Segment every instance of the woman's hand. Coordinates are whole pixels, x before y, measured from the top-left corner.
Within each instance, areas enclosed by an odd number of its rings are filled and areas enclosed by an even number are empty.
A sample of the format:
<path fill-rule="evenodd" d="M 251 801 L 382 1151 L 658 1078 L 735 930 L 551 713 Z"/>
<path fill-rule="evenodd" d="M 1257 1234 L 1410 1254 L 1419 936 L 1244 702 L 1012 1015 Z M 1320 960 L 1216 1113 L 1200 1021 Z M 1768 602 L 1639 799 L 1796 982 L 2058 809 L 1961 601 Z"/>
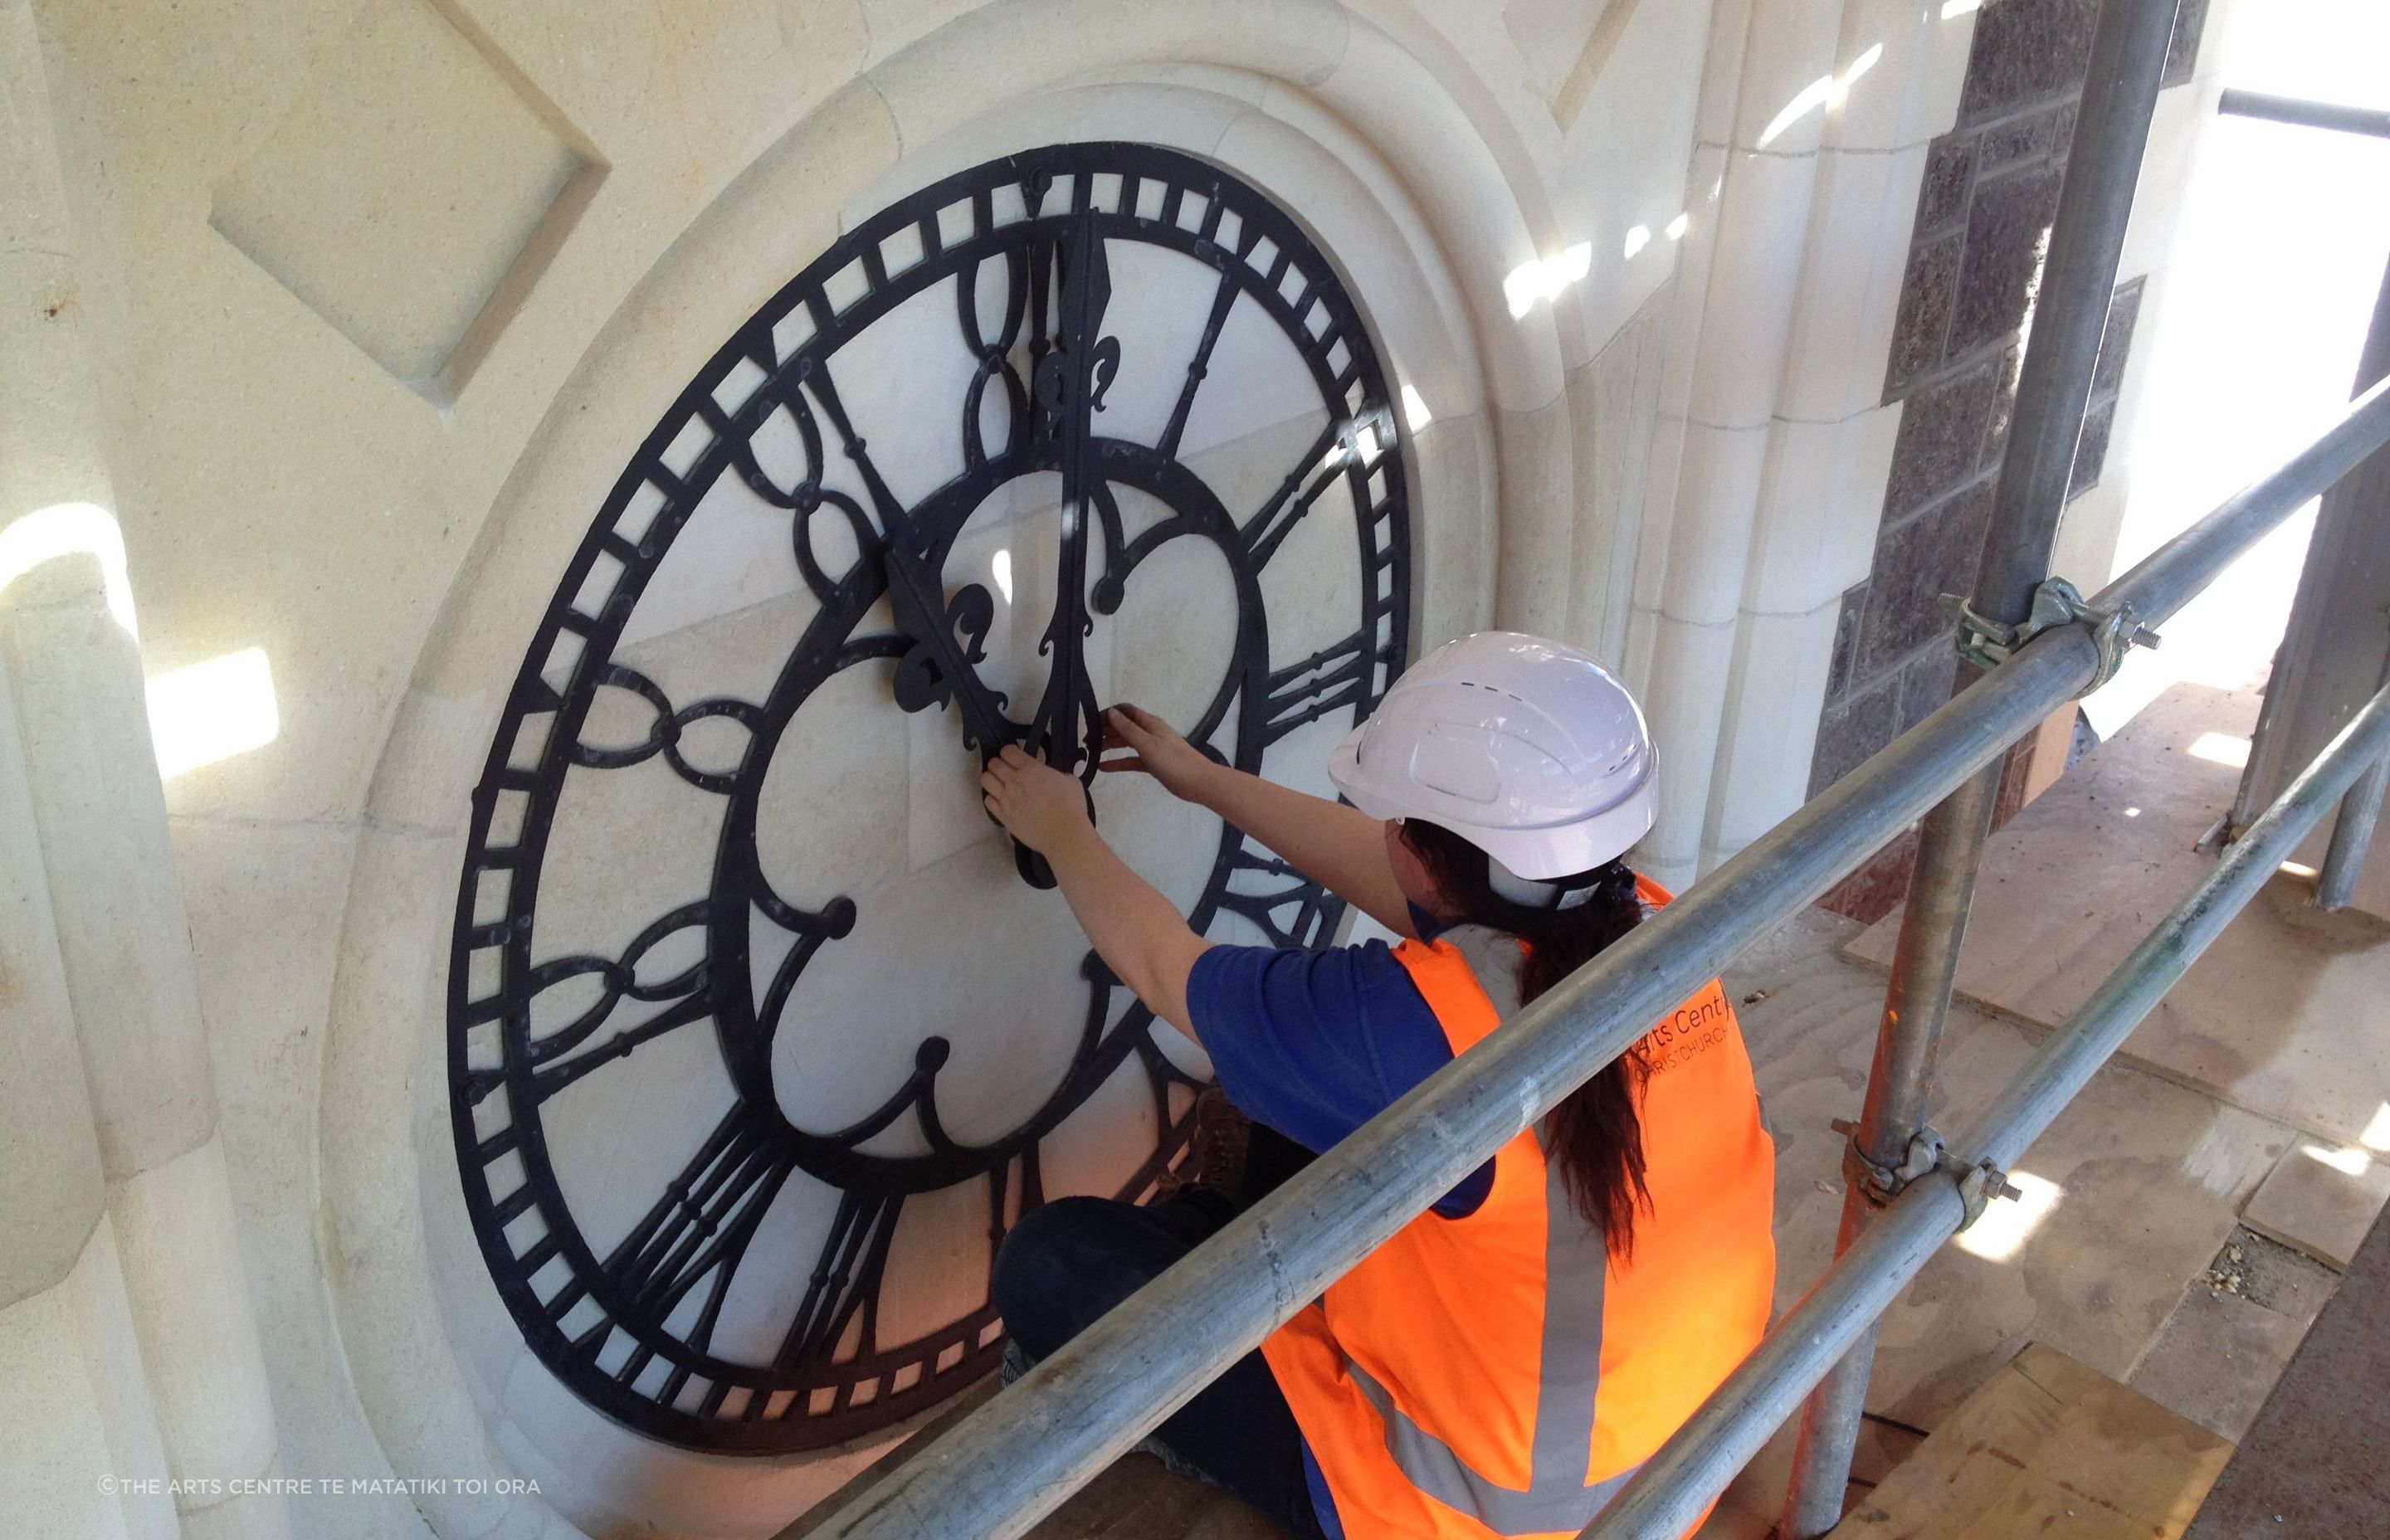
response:
<path fill-rule="evenodd" d="M 1099 760 L 1099 769 L 1107 772 L 1140 771 L 1150 775 L 1181 801 L 1200 802 L 1200 785 L 1217 766 L 1162 719 L 1133 705 L 1124 703 L 1105 711 L 1103 751 L 1129 751 L 1125 756 Z"/>
<path fill-rule="evenodd" d="M 1092 828 L 1082 784 L 1072 776 L 1027 754 L 1016 745 L 1009 745 L 986 765 L 981 780 L 985 804 L 1010 835 L 1021 843 L 1050 857 L 1057 844 L 1077 828 Z"/>

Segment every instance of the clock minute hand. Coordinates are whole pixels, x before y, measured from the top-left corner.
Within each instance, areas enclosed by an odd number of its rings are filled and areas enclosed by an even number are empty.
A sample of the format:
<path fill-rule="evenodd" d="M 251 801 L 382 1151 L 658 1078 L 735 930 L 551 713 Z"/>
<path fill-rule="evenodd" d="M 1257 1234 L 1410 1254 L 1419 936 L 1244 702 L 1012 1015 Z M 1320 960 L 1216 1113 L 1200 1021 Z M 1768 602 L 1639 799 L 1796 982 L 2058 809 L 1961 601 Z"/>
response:
<path fill-rule="evenodd" d="M 1086 573 L 1087 533 L 1093 494 L 1091 425 L 1120 364 L 1120 341 L 1099 334 L 1110 296 L 1110 276 L 1104 243 L 1091 216 L 1080 217 L 1064 257 L 1060 346 L 1040 364 L 1037 393 L 1050 433 L 1060 439 L 1059 465 L 1063 481 L 1057 604 L 1040 645 L 1054 659 L 1036 717 L 1033 747 L 1050 763 L 1066 769 L 1092 777 L 1094 714 L 1084 666 L 1084 639 L 1092 628 L 1086 610 Z"/>

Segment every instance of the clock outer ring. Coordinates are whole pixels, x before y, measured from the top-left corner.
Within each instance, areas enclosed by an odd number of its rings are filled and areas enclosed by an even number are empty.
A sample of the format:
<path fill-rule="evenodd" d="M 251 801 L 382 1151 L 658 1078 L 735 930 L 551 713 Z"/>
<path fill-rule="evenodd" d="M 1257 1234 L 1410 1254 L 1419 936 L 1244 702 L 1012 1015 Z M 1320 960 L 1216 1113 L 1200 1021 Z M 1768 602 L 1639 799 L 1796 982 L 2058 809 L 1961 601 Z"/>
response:
<path fill-rule="evenodd" d="M 892 1349 L 836 1366 L 837 1406 L 809 1414 L 803 1391 L 778 1414 L 759 1416 L 776 1387 L 752 1383 L 747 1418 L 687 1413 L 641 1392 L 574 1347 L 546 1302 L 574 1291 L 572 1283 L 543 1297 L 533 1279 L 560 1258 L 585 1290 L 601 1269 L 572 1220 L 533 1115 L 483 1136 L 476 1126 L 469 1033 L 503 1013 L 510 989 L 477 1002 L 469 987 L 471 955 L 502 948 L 509 980 L 526 974 L 539 858 L 594 685 L 584 686 L 581 671 L 611 651 L 649 576 L 703 494 L 631 539 L 619 528 L 635 495 L 656 481 L 674 436 L 700 415 L 715 417 L 717 438 L 729 428 L 711 394 L 743 359 L 788 366 L 774 352 L 772 323 L 804 303 L 818 324 L 801 352 L 834 337 L 829 354 L 915 292 L 955 276 L 955 262 L 925 260 L 892 278 L 880 271 L 882 243 L 965 197 L 1014 184 L 1039 171 L 1083 189 L 1085 173 L 1157 180 L 1235 212 L 1244 227 L 1235 251 L 1175 225 L 1122 212 L 1094 213 L 1099 235 L 1174 248 L 1224 273 L 1266 237 L 1279 253 L 1273 277 L 1306 262 L 1307 285 L 1293 297 L 1271 283 L 1240 285 L 1292 340 L 1316 301 L 1330 318 L 1326 337 L 1345 341 L 1350 365 L 1332 373 L 1319 351 L 1297 344 L 1325 404 L 1380 409 L 1389 447 L 1378 461 L 1389 487 L 1375 565 L 1393 569 L 1388 591 L 1373 592 L 1368 512 L 1356 506 L 1364 545 L 1364 610 L 1376 616 L 1384 666 L 1354 703 L 1365 716 L 1407 656 L 1411 591 L 1405 448 L 1369 331 L 1323 251 L 1267 197 L 1205 161 L 1159 147 L 1100 142 L 1054 146 L 1001 158 L 948 177 L 890 205 L 808 264 L 730 338 L 667 409 L 616 482 L 549 602 L 502 713 L 472 803 L 469 853 L 461 876 L 448 983 L 451 1126 L 469 1216 L 493 1280 L 530 1348 L 586 1404 L 641 1435 L 709 1453 L 786 1454 L 834 1444 L 906 1418 L 947 1398 L 990 1368 L 1003 1342 L 976 1341 L 995 1317 L 992 1305 Z M 666 1358 L 678 1374 L 739 1383 L 767 1380 L 770 1369 L 700 1354 L 661 1331 L 645 1332 L 608 1313 L 615 1330 L 638 1334 L 641 1359 Z M 864 297 L 835 312 L 823 302 L 824 282 L 859 261 L 875 280 Z M 541 677 L 552 643 L 568 631 L 586 644 L 563 692 Z M 511 846 L 492 843 L 492 826 L 501 795 L 530 791 L 530 808 Z M 494 870 L 508 874 L 504 919 L 476 920 L 478 879 Z M 487 1167 L 508 1149 L 520 1149 L 528 1180 L 502 1197 L 490 1190 Z M 595 615 L 574 606 L 603 558 L 623 568 Z M 1214 912 L 1237 835 L 1227 829 L 1200 919 Z M 1141 1190 L 1187 1136 L 1183 1117 L 1133 1182 Z M 529 1208 L 539 1209 L 547 1234 L 520 1248 L 504 1232 Z M 1320 938 L 1331 933 L 1343 906 L 1331 899 L 1306 920 Z M 528 768 L 521 767 L 528 718 L 549 717 Z M 892 1386 L 896 1369 L 920 1364 L 919 1379 L 903 1391 Z M 933 1373 L 937 1357 L 959 1345 L 962 1362 Z M 530 1067 L 509 1051 L 508 1075 Z M 877 1392 L 858 1403 L 857 1385 Z"/>

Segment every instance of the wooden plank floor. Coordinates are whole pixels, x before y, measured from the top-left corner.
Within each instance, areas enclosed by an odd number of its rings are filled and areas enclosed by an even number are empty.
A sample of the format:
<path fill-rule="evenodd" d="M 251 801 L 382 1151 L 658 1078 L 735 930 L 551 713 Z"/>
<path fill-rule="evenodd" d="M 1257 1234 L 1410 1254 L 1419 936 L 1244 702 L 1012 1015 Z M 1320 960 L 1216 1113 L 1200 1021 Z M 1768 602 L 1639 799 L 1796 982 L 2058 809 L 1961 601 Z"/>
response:
<path fill-rule="evenodd" d="M 2178 1540 L 2232 1451 L 2232 1444 L 2052 1349 L 2030 1343 L 1846 1515 L 1830 1540 L 1984 1540 L 2031 1535 L 2037 1540 Z"/>
<path fill-rule="evenodd" d="M 2215 859 L 2192 847 L 2229 804 L 2260 700 L 2255 693 L 2178 683 L 1992 838 L 1956 980 L 1960 995 L 1998 1013 L 2046 1027 L 2062 1023 L 2157 922 L 2215 869 Z M 2289 869 L 2278 875 L 2126 1043 L 2123 1057 L 2164 1076 L 2339 1147 L 2357 1147 L 2390 1120 L 2390 1035 L 2378 1031 L 2378 1003 L 2390 989 L 2390 919 L 2356 908 L 2332 915 L 2312 908 L 2313 875 Z M 1848 955 L 1879 969 L 1888 965 L 1899 925 L 1897 911 L 1867 930 Z"/>

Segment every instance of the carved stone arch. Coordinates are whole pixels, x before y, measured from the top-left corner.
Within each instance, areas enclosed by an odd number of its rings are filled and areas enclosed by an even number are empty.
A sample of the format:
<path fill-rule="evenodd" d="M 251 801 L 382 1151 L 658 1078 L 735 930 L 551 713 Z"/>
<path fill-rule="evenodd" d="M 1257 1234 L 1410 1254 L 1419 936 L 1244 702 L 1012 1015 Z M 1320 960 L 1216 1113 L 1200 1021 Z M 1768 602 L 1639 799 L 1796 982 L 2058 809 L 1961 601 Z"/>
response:
<path fill-rule="evenodd" d="M 936 144 L 902 153 L 882 90 L 858 83 L 820 106 L 737 178 L 636 285 L 561 386 L 495 504 L 445 606 L 379 763 L 345 921 L 320 1110 L 332 1304 L 366 1422 L 401 1469 L 535 1477 L 543 1495 L 521 1502 L 587 1528 L 639 1520 L 708 1533 L 796 1511 L 877 1450 L 884 1437 L 837 1453 L 738 1464 L 665 1447 L 624 1432 L 568 1396 L 528 1354 L 480 1267 L 444 1138 L 440 986 L 468 791 L 537 611 L 524 597 L 551 589 L 622 456 L 712 348 L 887 184 L 934 175 Z M 1429 512 L 1422 529 L 1423 629 L 1435 635 L 1487 622 L 1496 468 L 1484 340 L 1468 290 L 1489 280 L 1449 271 L 1433 211 L 1420 211 L 1381 155 L 1295 82 L 1135 62 L 988 108 L 957 132 L 1050 138 L 1057 115 L 1145 112 L 1149 139 L 1212 159 L 1298 209 L 1345 262 L 1399 377 L 1438 380 L 1435 392 L 1465 404 L 1420 432 L 1415 496 Z M 488 1510 L 429 1495 L 420 1506 L 443 1534 L 476 1534 Z M 1184 131 L 1187 109 L 1207 96 L 1217 136 Z"/>

